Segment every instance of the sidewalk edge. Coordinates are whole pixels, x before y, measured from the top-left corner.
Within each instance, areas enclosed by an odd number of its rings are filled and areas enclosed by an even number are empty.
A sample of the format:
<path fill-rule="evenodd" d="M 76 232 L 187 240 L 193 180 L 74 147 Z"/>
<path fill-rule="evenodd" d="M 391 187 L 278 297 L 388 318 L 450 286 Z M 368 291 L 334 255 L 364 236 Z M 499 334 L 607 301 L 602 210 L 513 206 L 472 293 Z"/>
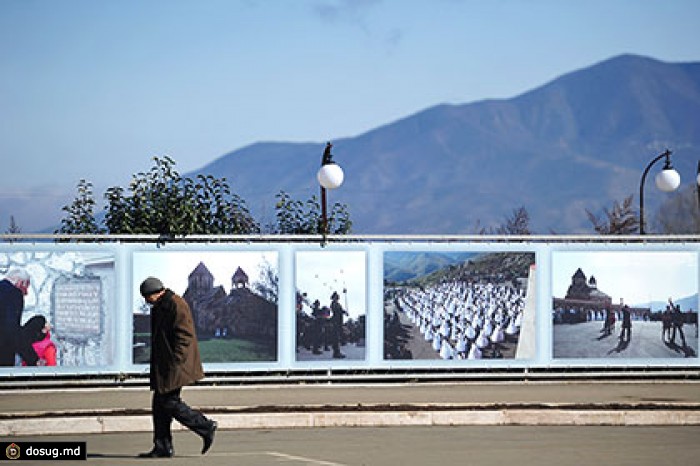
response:
<path fill-rule="evenodd" d="M 548 409 L 499 409 L 501 410 L 404 411 L 348 412 L 300 412 L 217 414 L 211 415 L 222 429 L 260 429 L 293 428 L 418 426 L 615 426 L 648 426 L 652 425 L 675 426 L 700 425 L 700 409 L 688 410 L 655 409 L 606 410 Z M 129 432 L 146 432 L 152 430 L 150 415 L 104 416 L 88 416 L 12 419 L 0 420 L 0 436 L 5 437 L 40 435 L 71 435 Z M 173 429 L 183 429 L 176 422 Z"/>

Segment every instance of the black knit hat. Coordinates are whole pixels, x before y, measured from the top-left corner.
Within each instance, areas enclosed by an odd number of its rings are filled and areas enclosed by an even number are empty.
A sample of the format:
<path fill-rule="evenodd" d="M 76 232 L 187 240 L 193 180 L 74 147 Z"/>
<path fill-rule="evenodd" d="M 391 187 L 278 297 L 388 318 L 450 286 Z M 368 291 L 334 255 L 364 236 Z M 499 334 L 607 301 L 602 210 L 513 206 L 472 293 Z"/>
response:
<path fill-rule="evenodd" d="M 46 318 L 42 315 L 35 315 L 22 325 L 22 331 L 26 339 L 32 343 L 42 340 L 46 335 L 42 332 L 47 323 Z"/>
<path fill-rule="evenodd" d="M 140 286 L 140 292 L 143 297 L 147 297 L 148 296 L 159 292 L 163 290 L 164 286 L 162 282 L 157 278 L 153 277 L 149 277 L 143 281 Z"/>

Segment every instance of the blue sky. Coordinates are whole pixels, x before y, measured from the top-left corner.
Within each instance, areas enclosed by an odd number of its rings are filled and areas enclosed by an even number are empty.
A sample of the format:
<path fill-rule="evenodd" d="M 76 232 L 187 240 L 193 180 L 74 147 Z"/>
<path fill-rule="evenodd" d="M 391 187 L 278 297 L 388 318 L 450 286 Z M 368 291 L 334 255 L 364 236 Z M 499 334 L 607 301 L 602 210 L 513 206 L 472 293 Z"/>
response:
<path fill-rule="evenodd" d="M 307 251 L 297 251 L 295 258 L 295 285 L 297 290 L 306 294 L 308 299 L 312 304 L 317 298 L 322 306 L 330 306 L 332 292 L 337 292 L 341 298 L 339 302 L 348 313 L 349 318 L 356 319 L 362 315 L 366 315 L 368 306 L 367 300 L 366 277 L 366 257 L 363 251 L 339 251 L 329 252 Z M 306 306 L 303 312 L 310 313 L 310 309 Z"/>
<path fill-rule="evenodd" d="M 668 61 L 700 61 L 700 2 L 693 0 L 247 0 L 1 0 L 0 5 L 0 155 L 3 165 L 13 169 L 0 171 L 0 230 L 6 230 L 10 214 L 28 232 L 52 216 L 36 208 L 40 203 L 64 205 L 74 197 L 76 184 L 82 177 L 94 183 L 99 198 L 107 186 L 126 185 L 133 173 L 151 168 L 153 155 L 170 155 L 182 173 L 198 168 L 226 153 L 257 141 L 323 141 L 356 135 L 440 103 L 466 103 L 488 98 L 509 98 L 539 86 L 558 76 L 623 53 L 634 53 Z"/>

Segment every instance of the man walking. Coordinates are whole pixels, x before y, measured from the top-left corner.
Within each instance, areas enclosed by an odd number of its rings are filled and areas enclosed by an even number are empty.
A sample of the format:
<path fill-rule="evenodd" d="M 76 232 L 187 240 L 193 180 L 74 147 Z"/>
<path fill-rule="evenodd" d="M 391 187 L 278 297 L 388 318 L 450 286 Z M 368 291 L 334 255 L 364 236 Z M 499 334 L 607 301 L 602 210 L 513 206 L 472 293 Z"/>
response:
<path fill-rule="evenodd" d="M 189 407 L 180 397 L 182 387 L 190 384 L 204 377 L 194 325 L 190 309 L 186 302 L 171 290 L 165 288 L 160 280 L 150 276 L 140 284 L 140 293 L 151 306 L 151 342 L 150 387 L 153 391 L 152 414 L 154 433 L 153 439 L 154 445 L 151 451 L 138 455 L 145 458 L 162 457 L 172 457 L 174 454 L 171 431 L 171 424 L 174 419 L 203 438 L 202 454 L 206 453 L 212 444 L 217 426 L 216 422 L 206 418 L 202 413 Z"/>

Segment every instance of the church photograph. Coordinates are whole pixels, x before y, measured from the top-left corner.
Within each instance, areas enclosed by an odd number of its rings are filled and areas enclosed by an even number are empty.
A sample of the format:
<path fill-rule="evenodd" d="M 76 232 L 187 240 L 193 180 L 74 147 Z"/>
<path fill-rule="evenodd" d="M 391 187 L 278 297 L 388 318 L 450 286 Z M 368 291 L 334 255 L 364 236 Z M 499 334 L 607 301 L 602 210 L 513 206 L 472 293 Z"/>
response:
<path fill-rule="evenodd" d="M 183 252 L 135 253 L 133 263 L 134 312 L 133 331 L 133 363 L 138 364 L 146 363 L 150 354 L 150 308 L 138 294 L 139 283 L 148 276 L 158 277 L 163 283 L 186 301 L 191 309 L 203 363 L 213 363 L 278 361 L 278 277 L 277 252 Z"/>
<path fill-rule="evenodd" d="M 624 251 L 572 252 L 556 251 L 552 253 L 552 306 L 551 313 L 553 358 L 696 358 L 698 347 L 698 278 L 697 253 L 690 251 L 660 251 L 656 252 Z"/>

